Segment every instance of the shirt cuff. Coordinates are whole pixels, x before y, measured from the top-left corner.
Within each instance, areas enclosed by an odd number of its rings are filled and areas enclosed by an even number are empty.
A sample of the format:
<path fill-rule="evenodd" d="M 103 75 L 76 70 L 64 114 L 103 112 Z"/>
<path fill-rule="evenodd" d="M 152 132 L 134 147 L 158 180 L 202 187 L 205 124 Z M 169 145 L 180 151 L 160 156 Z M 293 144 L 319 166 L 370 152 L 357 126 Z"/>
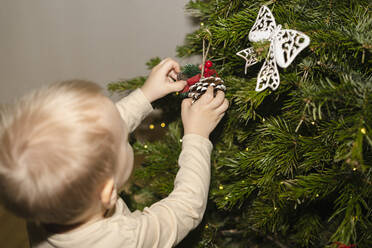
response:
<path fill-rule="evenodd" d="M 141 89 L 139 88 L 135 89 L 130 95 L 135 99 L 136 99 L 136 103 L 140 106 L 144 107 L 143 108 L 141 112 L 145 115 L 147 116 L 153 109 L 153 108 L 150 102 L 147 98 L 143 93 Z"/>
<path fill-rule="evenodd" d="M 128 95 L 116 103 L 116 106 L 122 118 L 128 126 L 129 132 L 132 132 L 141 122 L 153 109 L 151 104 L 140 89 L 137 89 L 133 91 Z"/>
<path fill-rule="evenodd" d="M 191 145 L 196 146 L 202 148 L 202 147 L 206 147 L 209 153 L 211 153 L 213 146 L 212 142 L 208 139 L 200 135 L 190 133 L 192 134 L 187 134 L 183 136 L 182 140 L 182 144 L 183 148 L 188 145 Z"/>

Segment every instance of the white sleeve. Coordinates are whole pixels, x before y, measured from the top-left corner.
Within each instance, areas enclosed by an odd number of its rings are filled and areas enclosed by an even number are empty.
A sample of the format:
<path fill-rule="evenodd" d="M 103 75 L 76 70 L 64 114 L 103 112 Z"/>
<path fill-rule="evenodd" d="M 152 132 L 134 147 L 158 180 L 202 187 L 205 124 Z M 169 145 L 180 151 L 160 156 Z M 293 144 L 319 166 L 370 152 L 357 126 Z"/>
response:
<path fill-rule="evenodd" d="M 153 109 L 150 102 L 148 100 L 144 95 L 142 91 L 138 88 L 128 95 L 116 103 L 116 106 L 122 118 L 128 126 L 129 132 L 132 132 L 141 122 Z"/>
<path fill-rule="evenodd" d="M 150 208 L 145 208 L 143 212 L 136 211 L 133 215 L 138 215 L 139 221 L 139 237 L 137 247 L 157 247 L 162 248 L 175 246 L 193 229 L 201 222 L 206 207 L 208 196 L 210 180 L 210 158 L 213 145 L 209 140 L 201 136 L 194 134 L 188 134 L 183 137 L 182 151 L 178 160 L 180 168 L 176 176 L 174 185 L 174 189 L 168 197 L 154 204 Z"/>

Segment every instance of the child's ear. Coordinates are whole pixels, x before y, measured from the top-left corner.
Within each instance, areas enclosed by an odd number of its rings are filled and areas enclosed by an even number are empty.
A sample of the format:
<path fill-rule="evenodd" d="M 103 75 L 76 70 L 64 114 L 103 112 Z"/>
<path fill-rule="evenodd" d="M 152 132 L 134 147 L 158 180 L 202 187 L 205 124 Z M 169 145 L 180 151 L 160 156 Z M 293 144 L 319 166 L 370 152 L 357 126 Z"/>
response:
<path fill-rule="evenodd" d="M 107 180 L 101 192 L 100 198 L 103 205 L 106 209 L 110 209 L 116 204 L 117 198 L 117 191 L 116 186 L 114 180 L 114 178 L 111 178 Z"/>

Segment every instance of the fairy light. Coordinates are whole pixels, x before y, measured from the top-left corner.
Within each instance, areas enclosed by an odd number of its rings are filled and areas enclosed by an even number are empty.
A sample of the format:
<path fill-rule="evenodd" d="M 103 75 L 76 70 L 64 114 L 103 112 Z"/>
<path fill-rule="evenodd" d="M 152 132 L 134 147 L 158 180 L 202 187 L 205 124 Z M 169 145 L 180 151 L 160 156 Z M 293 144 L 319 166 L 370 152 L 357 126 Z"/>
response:
<path fill-rule="evenodd" d="M 247 146 L 245 150 L 246 151 L 247 151 L 248 153 L 249 149 Z"/>
<path fill-rule="evenodd" d="M 149 127 L 150 130 L 152 130 L 156 127 L 152 124 L 150 124 Z"/>
<path fill-rule="evenodd" d="M 221 184 L 219 187 L 220 190 L 223 190 L 224 188 Z"/>
<path fill-rule="evenodd" d="M 224 199 L 227 200 L 228 200 L 228 199 L 227 195 Z"/>
<path fill-rule="evenodd" d="M 319 194 L 316 194 L 316 197 L 319 197 Z"/>
<path fill-rule="evenodd" d="M 310 123 L 313 125 L 315 125 L 315 122 L 313 121 Z"/>
<path fill-rule="evenodd" d="M 353 171 L 356 171 L 358 169 L 355 167 L 354 166 Z"/>
<path fill-rule="evenodd" d="M 163 129 L 166 125 L 164 122 L 160 124 L 160 125 Z"/>
<path fill-rule="evenodd" d="M 181 139 L 178 141 L 181 143 L 184 141 Z"/>
<path fill-rule="evenodd" d="M 361 128 L 361 130 L 360 130 L 362 134 L 366 134 L 367 132 L 366 128 Z"/>
<path fill-rule="evenodd" d="M 174 93 L 177 95 L 179 95 L 179 92 Z"/>
<path fill-rule="evenodd" d="M 209 227 L 207 223 L 205 226 L 205 229 L 208 229 Z"/>
<path fill-rule="evenodd" d="M 144 148 L 147 149 L 149 147 L 146 145 L 144 145 Z"/>

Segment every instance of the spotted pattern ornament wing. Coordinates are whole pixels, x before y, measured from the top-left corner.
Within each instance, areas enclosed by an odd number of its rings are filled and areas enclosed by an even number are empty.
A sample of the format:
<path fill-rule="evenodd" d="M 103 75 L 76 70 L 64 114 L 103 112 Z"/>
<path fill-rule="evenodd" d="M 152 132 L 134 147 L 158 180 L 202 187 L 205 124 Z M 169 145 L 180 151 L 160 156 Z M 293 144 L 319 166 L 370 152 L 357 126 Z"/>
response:
<path fill-rule="evenodd" d="M 276 24 L 275 19 L 272 13 L 268 7 L 266 6 L 262 6 L 259 11 L 258 15 L 255 22 L 250 31 L 248 37 L 251 42 L 256 42 L 269 39 L 272 33 L 275 29 L 277 25 Z"/>
<path fill-rule="evenodd" d="M 277 33 L 273 38 L 274 50 L 274 54 L 276 61 L 279 66 L 283 68 L 287 68 L 293 61 L 298 54 L 305 48 L 310 44 L 310 38 L 303 33 L 295 30 L 287 29 L 280 29 Z"/>
<path fill-rule="evenodd" d="M 254 50 L 253 47 L 251 47 L 240 51 L 237 53 L 235 54 L 241 57 L 246 60 L 245 69 L 245 75 L 247 72 L 248 67 L 249 67 L 257 63 L 258 63 L 258 61 Z"/>
<path fill-rule="evenodd" d="M 277 89 L 280 83 L 280 78 L 277 66 L 274 55 L 273 46 L 271 43 L 270 48 L 268 54 L 262 67 L 258 75 L 257 80 L 256 88 L 255 90 L 259 92 L 264 90 L 269 87 L 273 90 Z"/>

